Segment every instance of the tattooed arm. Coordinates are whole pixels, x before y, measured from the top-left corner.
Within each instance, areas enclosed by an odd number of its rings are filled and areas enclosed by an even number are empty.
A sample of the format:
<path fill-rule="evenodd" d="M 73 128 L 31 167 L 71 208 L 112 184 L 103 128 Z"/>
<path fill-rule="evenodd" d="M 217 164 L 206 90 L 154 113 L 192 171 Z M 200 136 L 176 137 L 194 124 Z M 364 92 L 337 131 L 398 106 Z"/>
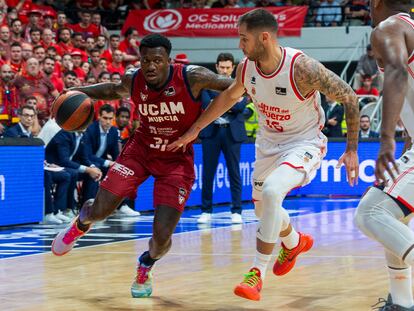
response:
<path fill-rule="evenodd" d="M 131 96 L 130 95 L 130 91 L 132 82 L 132 76 L 136 69 L 134 70 L 128 70 L 122 78 L 121 83 L 111 83 L 113 82 L 105 83 L 100 83 L 88 86 L 71 88 L 70 90 L 74 90 L 82 92 L 89 96 L 90 98 L 98 100 L 116 100 Z"/>
<path fill-rule="evenodd" d="M 245 91 L 241 78 L 242 63 L 238 65 L 236 73 L 236 79 L 231 82 L 231 79 L 226 78 L 222 78 L 212 73 L 208 74 L 206 68 L 204 74 L 205 75 L 199 73 L 195 80 L 193 76 L 193 85 L 199 85 L 199 92 L 202 88 L 219 90 L 224 90 L 216 97 L 215 97 L 204 113 L 200 116 L 189 130 L 179 139 L 168 146 L 168 150 L 176 151 L 182 147 L 185 152 L 186 145 L 196 139 L 200 131 L 227 111 L 238 101 Z"/>
<path fill-rule="evenodd" d="M 208 89 L 218 91 L 223 91 L 229 87 L 232 83 L 233 79 L 225 77 L 219 75 L 214 73 L 205 67 L 191 65 L 187 67 L 187 78 L 194 98 L 198 98 L 203 88 L 204 89 Z"/>
<path fill-rule="evenodd" d="M 294 79 L 301 94 L 305 95 L 310 93 L 315 90 L 319 91 L 334 100 L 343 104 L 345 109 L 347 128 L 348 129 L 346 150 L 344 154 L 340 159 L 338 165 L 344 163 L 347 169 L 348 180 L 351 186 L 357 181 L 358 173 L 358 159 L 357 155 L 359 123 L 359 108 L 357 96 L 348 84 L 331 71 L 326 68 L 319 62 L 304 55 L 297 59 L 294 69 Z"/>

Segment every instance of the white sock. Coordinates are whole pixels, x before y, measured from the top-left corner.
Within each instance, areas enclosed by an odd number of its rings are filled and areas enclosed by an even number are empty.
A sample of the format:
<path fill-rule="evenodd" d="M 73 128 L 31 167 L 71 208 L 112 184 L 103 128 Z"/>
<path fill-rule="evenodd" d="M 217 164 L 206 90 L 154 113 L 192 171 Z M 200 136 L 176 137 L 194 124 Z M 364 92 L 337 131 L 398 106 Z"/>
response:
<path fill-rule="evenodd" d="M 271 254 L 269 255 L 263 254 L 261 253 L 256 250 L 256 254 L 255 259 L 254 259 L 252 268 L 254 267 L 260 270 L 262 280 L 264 280 L 266 273 L 267 267 L 270 261 L 272 256 Z"/>
<path fill-rule="evenodd" d="M 292 230 L 287 236 L 283 237 L 280 238 L 283 243 L 287 249 L 292 249 L 296 247 L 299 243 L 299 235 L 292 226 Z"/>
<path fill-rule="evenodd" d="M 399 305 L 403 307 L 408 308 L 413 307 L 414 303 L 412 291 L 412 284 L 411 267 L 404 269 L 393 269 L 388 267 L 389 279 L 389 288 L 393 303 Z"/>

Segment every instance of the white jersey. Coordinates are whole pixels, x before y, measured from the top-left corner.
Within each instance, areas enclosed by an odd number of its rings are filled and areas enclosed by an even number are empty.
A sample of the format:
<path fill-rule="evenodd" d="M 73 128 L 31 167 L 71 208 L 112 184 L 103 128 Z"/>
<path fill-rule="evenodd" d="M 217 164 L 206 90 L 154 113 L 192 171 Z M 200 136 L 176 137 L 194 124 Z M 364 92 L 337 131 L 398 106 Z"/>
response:
<path fill-rule="evenodd" d="M 410 137 L 414 140 L 414 50 L 409 58 L 408 62 L 408 66 L 407 68 L 409 73 L 408 84 L 408 88 L 402 110 L 400 116 L 403 123 Z M 414 21 L 409 14 L 404 13 L 396 14 L 396 17 L 407 23 L 412 27 L 414 32 Z M 380 67 L 380 69 L 383 73 L 384 69 Z"/>
<path fill-rule="evenodd" d="M 252 99 L 258 112 L 259 120 L 259 129 L 256 139 L 256 146 L 262 150 L 266 150 L 271 153 L 271 149 L 278 148 L 278 146 L 286 144 L 294 144 L 308 142 L 322 146 L 326 143 L 326 138 L 321 132 L 325 122 L 325 115 L 320 103 L 320 96 L 318 92 L 313 92 L 305 96 L 299 92 L 294 80 L 294 65 L 297 58 L 304 54 L 301 51 L 286 47 L 281 47 L 282 59 L 278 68 L 272 74 L 266 75 L 258 68 L 256 62 L 245 59 L 242 68 L 242 81 L 247 92 Z"/>

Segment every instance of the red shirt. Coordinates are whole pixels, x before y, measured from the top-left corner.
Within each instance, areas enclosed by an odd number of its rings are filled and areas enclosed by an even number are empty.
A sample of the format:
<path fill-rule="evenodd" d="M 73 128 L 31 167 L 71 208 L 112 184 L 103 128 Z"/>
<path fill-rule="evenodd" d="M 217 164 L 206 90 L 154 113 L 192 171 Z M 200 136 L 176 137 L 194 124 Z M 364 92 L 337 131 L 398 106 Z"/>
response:
<path fill-rule="evenodd" d="M 115 66 L 115 64 L 113 63 L 108 65 L 108 70 L 111 74 L 117 72 L 121 74 L 122 75 L 123 75 L 125 71 L 125 67 L 121 64 L 119 66 Z"/>
<path fill-rule="evenodd" d="M 169 78 L 162 90 L 154 90 L 148 87 L 143 75 L 141 69 L 137 69 L 134 74 L 132 86 L 132 98 L 136 106 L 134 113 L 134 119 L 139 120 L 140 127 L 136 130 L 140 135 L 136 135 L 140 143 L 148 147 L 153 151 L 171 155 L 165 148 L 168 144 L 174 141 L 184 134 L 195 122 L 202 112 L 201 101 L 193 98 L 187 85 L 185 67 L 181 64 L 174 64 L 170 66 Z"/>
<path fill-rule="evenodd" d="M 378 90 L 374 87 L 372 87 L 371 90 L 368 91 L 363 88 L 358 89 L 356 92 L 357 95 L 371 95 L 378 96 L 380 95 Z"/>
<path fill-rule="evenodd" d="M 13 63 L 10 61 L 6 63 L 9 64 L 12 70 L 15 74 L 21 74 L 23 71 L 24 66 L 24 62 L 23 61 L 20 63 L 19 64 Z"/>
<path fill-rule="evenodd" d="M 107 60 L 107 63 L 112 63 L 112 50 L 108 49 L 107 50 L 103 50 L 105 51 L 101 54 L 101 56 L 99 57 L 104 58 Z"/>
<path fill-rule="evenodd" d="M 63 42 L 59 42 L 57 45 L 59 48 L 59 50 L 57 51 L 60 56 L 63 56 L 65 54 L 69 54 L 75 49 L 70 41 L 68 44 L 67 44 Z"/>
<path fill-rule="evenodd" d="M 97 26 L 93 24 L 90 24 L 90 25 L 86 27 L 82 27 L 80 23 L 74 25 L 70 25 L 70 28 L 75 32 L 77 32 L 82 33 L 82 34 L 84 38 L 91 37 L 96 37 L 100 35 L 100 32 Z"/>
<path fill-rule="evenodd" d="M 51 73 L 53 74 L 49 77 L 50 79 L 50 80 L 58 92 L 61 93 L 64 88 L 64 84 L 62 78 L 60 78 L 57 74 Z"/>
<path fill-rule="evenodd" d="M 86 75 L 84 71 L 81 67 L 74 67 L 73 70 L 77 75 L 77 78 L 81 80 L 82 81 L 84 81 L 86 77 Z"/>

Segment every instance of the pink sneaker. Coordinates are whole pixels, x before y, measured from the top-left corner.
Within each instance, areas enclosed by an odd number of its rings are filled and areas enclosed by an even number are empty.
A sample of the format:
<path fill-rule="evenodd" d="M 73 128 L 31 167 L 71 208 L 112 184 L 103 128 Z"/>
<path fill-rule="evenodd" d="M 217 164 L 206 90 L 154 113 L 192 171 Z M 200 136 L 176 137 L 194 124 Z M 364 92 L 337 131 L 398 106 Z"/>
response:
<path fill-rule="evenodd" d="M 143 298 L 151 296 L 152 292 L 152 274 L 151 270 L 153 266 L 147 267 L 142 265 L 138 263 L 136 277 L 131 287 L 131 294 L 133 298 Z"/>
<path fill-rule="evenodd" d="M 79 217 L 78 215 L 73 221 L 70 226 L 60 232 L 55 238 L 52 243 L 51 251 L 54 255 L 58 256 L 62 256 L 69 252 L 73 247 L 78 239 L 87 233 L 89 230 L 85 232 L 80 230 L 77 226 L 77 221 Z"/>

